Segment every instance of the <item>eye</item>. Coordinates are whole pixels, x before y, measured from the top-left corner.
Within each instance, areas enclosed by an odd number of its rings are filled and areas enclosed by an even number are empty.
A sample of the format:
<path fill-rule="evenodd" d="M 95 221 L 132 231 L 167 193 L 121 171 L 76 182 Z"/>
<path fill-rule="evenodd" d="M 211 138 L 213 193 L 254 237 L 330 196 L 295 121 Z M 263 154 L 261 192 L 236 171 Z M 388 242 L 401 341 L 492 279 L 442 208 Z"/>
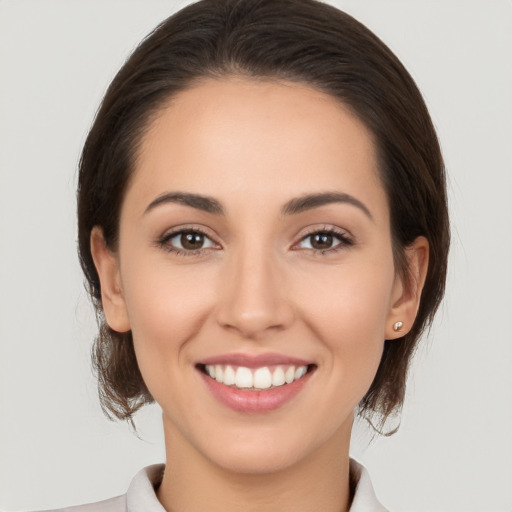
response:
<path fill-rule="evenodd" d="M 160 244 L 171 251 L 179 253 L 184 253 L 188 252 L 191 253 L 205 249 L 214 248 L 218 246 L 204 233 L 196 229 L 189 229 L 187 230 L 182 230 L 168 234 L 161 239 Z"/>
<path fill-rule="evenodd" d="M 352 241 L 346 234 L 331 230 L 321 230 L 309 234 L 301 239 L 298 245 L 298 248 L 307 249 L 324 252 L 327 251 L 340 249 L 345 246 L 353 245 Z"/>

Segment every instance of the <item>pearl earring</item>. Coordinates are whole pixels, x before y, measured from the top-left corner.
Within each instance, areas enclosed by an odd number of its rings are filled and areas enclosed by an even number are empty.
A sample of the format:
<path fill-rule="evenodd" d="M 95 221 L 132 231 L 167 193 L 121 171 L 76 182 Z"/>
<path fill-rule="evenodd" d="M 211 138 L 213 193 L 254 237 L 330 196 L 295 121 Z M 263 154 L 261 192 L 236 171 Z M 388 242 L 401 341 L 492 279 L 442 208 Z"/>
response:
<path fill-rule="evenodd" d="M 403 322 L 399 321 L 393 325 L 394 332 L 395 331 L 397 332 L 400 331 L 403 326 Z"/>

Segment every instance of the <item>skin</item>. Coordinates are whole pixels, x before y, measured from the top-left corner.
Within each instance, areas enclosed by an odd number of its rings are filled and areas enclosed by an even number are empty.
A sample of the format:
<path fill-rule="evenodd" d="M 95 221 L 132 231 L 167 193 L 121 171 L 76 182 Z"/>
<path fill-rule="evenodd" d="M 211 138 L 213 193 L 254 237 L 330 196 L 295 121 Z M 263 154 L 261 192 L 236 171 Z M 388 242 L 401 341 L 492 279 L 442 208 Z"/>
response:
<path fill-rule="evenodd" d="M 173 97 L 148 129 L 121 210 L 119 248 L 114 254 L 105 245 L 100 228 L 94 229 L 90 240 L 101 283 L 103 304 L 108 325 L 121 332 L 131 329 L 140 370 L 151 393 L 162 409 L 168 462 L 158 496 L 167 511 L 294 510 L 347 511 L 350 503 L 348 453 L 354 410 L 373 380 L 382 354 L 384 340 L 402 336 L 414 322 L 428 262 L 428 243 L 421 236 L 406 250 L 412 277 L 406 284 L 395 271 L 391 245 L 389 206 L 378 172 L 372 138 L 364 125 L 335 99 L 304 84 L 231 78 L 208 80 Z M 233 352 L 250 354 L 277 353 L 312 361 L 317 368 L 299 394 L 277 410 L 263 413 L 242 413 L 229 409 L 212 397 L 195 365 L 200 359 Z M 327 192 L 346 193 L 361 202 L 369 211 L 348 202 L 334 202 L 283 216 L 282 205 L 303 195 Z M 147 211 L 148 206 L 163 194 L 176 192 L 200 194 L 216 199 L 225 210 L 222 216 L 182 204 L 165 201 Z M 180 254 L 168 250 L 179 245 L 180 237 L 162 239 L 174 230 L 200 228 L 207 236 L 200 252 Z M 334 230 L 351 242 L 334 237 L 329 251 L 314 248 L 311 232 Z M 400 320 L 405 325 L 399 334 L 393 330 L 393 324 Z"/>

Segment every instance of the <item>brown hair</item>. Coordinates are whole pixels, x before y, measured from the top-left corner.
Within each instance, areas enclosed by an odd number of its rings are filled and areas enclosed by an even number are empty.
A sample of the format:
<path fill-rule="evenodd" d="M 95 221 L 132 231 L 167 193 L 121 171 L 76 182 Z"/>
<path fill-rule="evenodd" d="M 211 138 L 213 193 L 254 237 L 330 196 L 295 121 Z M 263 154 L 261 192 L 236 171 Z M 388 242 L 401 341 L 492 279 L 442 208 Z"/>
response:
<path fill-rule="evenodd" d="M 372 133 L 375 141 L 381 178 L 389 199 L 394 257 L 397 271 L 406 276 L 405 248 L 422 234 L 430 244 L 429 268 L 416 320 L 410 332 L 397 341 L 386 341 L 381 362 L 370 388 L 360 403 L 360 414 L 370 416 L 376 412 L 383 420 L 402 407 L 408 367 L 421 333 L 431 322 L 444 292 L 449 241 L 449 231 L 444 167 L 436 134 L 420 92 L 411 77 L 393 53 L 369 30 L 349 15 L 329 5 L 312 0 L 203 0 L 184 8 L 157 27 L 137 48 L 118 73 L 109 87 L 84 146 L 79 168 L 78 206 L 79 254 L 100 327 L 93 349 L 93 362 L 98 378 L 102 407 L 109 417 L 131 420 L 132 416 L 142 405 L 153 401 L 138 368 L 130 333 L 117 333 L 107 326 L 102 312 L 100 284 L 90 251 L 90 237 L 93 226 L 101 226 L 108 248 L 116 249 L 121 205 L 143 135 L 154 115 L 170 97 L 187 88 L 200 78 L 239 75 L 257 78 L 274 78 L 305 83 L 336 98 L 353 111 Z"/>

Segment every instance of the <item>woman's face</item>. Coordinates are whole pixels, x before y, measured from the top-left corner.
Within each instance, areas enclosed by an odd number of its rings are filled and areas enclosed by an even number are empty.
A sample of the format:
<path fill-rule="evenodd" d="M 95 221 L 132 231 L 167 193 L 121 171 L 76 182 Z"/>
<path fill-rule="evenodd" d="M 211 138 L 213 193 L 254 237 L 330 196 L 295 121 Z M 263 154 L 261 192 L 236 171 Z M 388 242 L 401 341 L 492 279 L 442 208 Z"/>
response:
<path fill-rule="evenodd" d="M 275 471 L 330 450 L 348 449 L 353 411 L 370 386 L 379 364 L 385 339 L 392 337 L 403 287 L 394 270 L 387 199 L 379 178 L 372 139 L 363 124 L 332 97 L 301 84 L 231 78 L 206 81 L 177 95 L 149 126 L 121 211 L 119 248 L 115 258 L 112 297 L 102 279 L 104 308 L 110 325 L 119 331 L 131 329 L 140 370 L 151 393 L 162 408 L 166 438 L 199 459 L 240 472 Z"/>

